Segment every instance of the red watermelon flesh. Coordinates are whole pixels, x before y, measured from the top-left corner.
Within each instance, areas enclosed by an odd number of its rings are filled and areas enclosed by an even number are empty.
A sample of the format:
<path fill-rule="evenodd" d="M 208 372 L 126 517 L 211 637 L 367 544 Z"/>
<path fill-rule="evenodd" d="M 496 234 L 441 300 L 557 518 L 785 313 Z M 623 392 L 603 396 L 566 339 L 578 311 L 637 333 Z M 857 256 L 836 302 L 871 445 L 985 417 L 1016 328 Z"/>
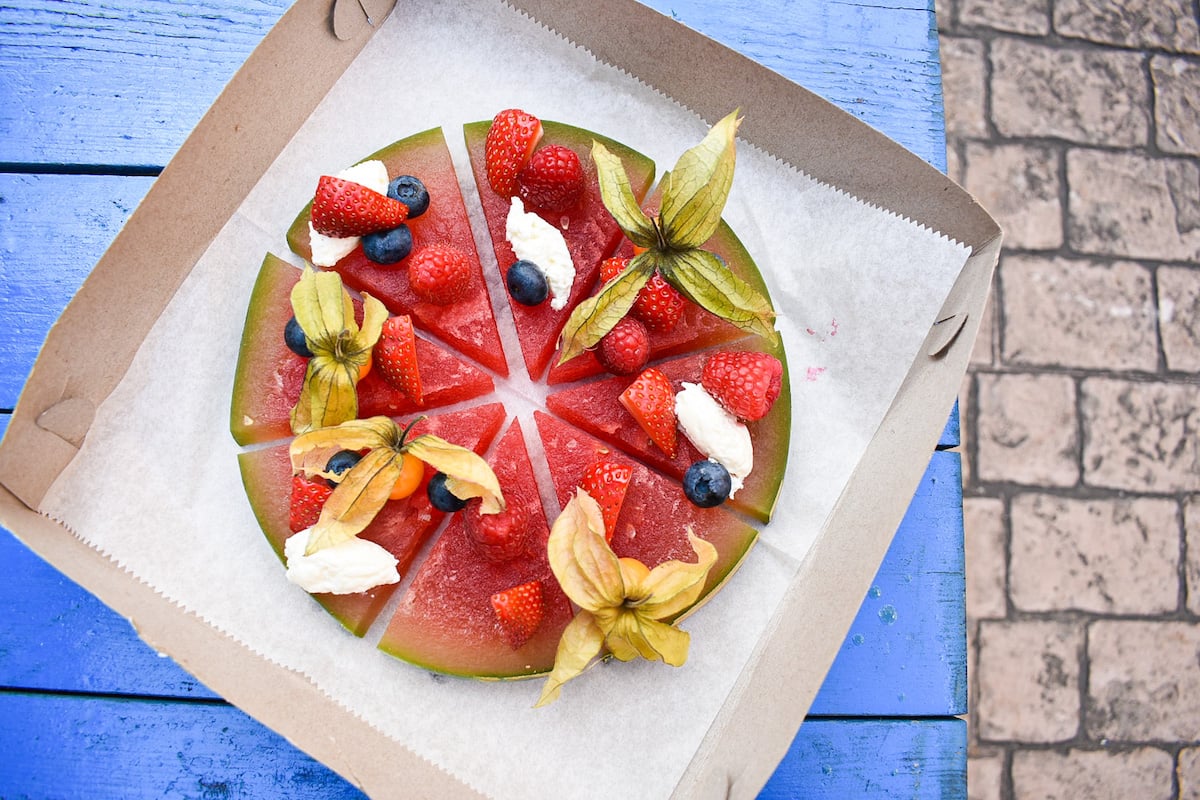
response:
<path fill-rule="evenodd" d="M 231 431 L 235 440 L 242 445 L 264 442 L 291 436 L 289 413 L 299 396 L 308 361 L 293 353 L 284 343 L 282 331 L 292 312 L 289 294 L 301 275 L 298 269 L 270 254 L 264 261 L 250 301 L 235 377 L 231 413 Z M 418 406 L 384 380 L 378 370 L 372 370 L 358 385 L 359 417 L 382 415 L 396 416 L 449 405 L 488 394 L 494 390 L 494 382 L 486 373 L 430 341 L 417 336 L 416 343 L 418 363 L 424 386 L 423 406 Z M 362 315 L 361 303 L 356 300 L 355 305 L 360 323 Z"/>
<path fill-rule="evenodd" d="M 413 252 L 432 244 L 449 245 L 465 253 L 473 266 L 472 287 L 466 297 L 452 305 L 440 306 L 422 301 L 412 292 L 407 275 L 407 259 L 392 265 L 379 265 L 365 257 L 361 245 L 335 265 L 347 286 L 379 298 L 393 314 L 410 314 L 416 327 L 434 334 L 462 354 L 503 376 L 508 374 L 508 368 L 459 184 L 441 129 L 435 128 L 399 141 L 363 160 L 380 160 L 386 165 L 389 178 L 408 173 L 417 177 L 425 184 L 431 198 L 428 211 L 407 223 L 413 236 Z M 309 237 L 310 203 L 297 217 L 288 232 L 288 242 L 293 251 L 308 260 L 311 256 Z"/>
<path fill-rule="evenodd" d="M 550 530 L 540 500 L 520 424 L 515 420 L 488 459 L 508 500 L 517 502 L 513 489 L 520 490 L 530 520 L 532 539 L 527 556 L 496 564 L 483 559 L 468 540 L 462 514 L 457 513 L 435 543 L 403 597 L 379 645 L 385 652 L 430 669 L 453 674 L 487 677 L 516 677 L 547 672 L 553 665 L 558 639 L 574 613 L 552 573 L 544 551 Z M 489 600 L 494 593 L 534 580 L 541 581 L 545 609 L 542 621 L 532 637 L 516 650 L 505 641 Z"/>
<path fill-rule="evenodd" d="M 285 539 L 291 534 L 289 523 L 290 484 L 292 473 L 287 444 L 240 453 L 239 462 L 248 498 L 265 536 L 276 554 L 282 560 Z M 445 515 L 431 506 L 424 488 L 433 471 L 428 466 L 421 487 L 408 499 L 388 501 L 361 536 L 384 547 L 399 561 L 397 568 L 403 577 L 417 552 Z M 462 411 L 432 416 L 418 423 L 410 435 L 433 433 L 482 454 L 498 433 L 505 417 L 503 406 L 497 403 Z M 325 609 L 356 636 L 363 636 L 399 585 L 391 584 L 377 587 L 362 593 L 344 595 L 312 594 Z"/>
<path fill-rule="evenodd" d="M 706 457 L 679 431 L 677 456 L 672 460 L 654 443 L 618 399 L 636 376 L 610 378 L 558 391 L 546 397 L 546 407 L 553 414 L 679 481 L 691 464 Z M 729 505 L 764 522 L 769 522 L 784 475 L 790 445 L 791 403 L 789 382 L 784 380 L 780 395 L 765 418 L 748 424 L 754 449 L 754 469 Z M 671 380 L 674 391 L 679 392 L 682 382 L 700 383 L 704 362 L 711 355 L 708 351 L 654 364 Z M 761 340 L 743 341 L 725 349 L 757 349 L 752 346 Z M 786 360 L 778 353 L 786 369 Z"/>
<path fill-rule="evenodd" d="M 542 120 L 543 136 L 539 145 L 558 144 L 571 148 L 579 157 L 585 173 L 586 186 L 578 205 L 564 212 L 538 212 L 542 217 L 562 231 L 576 269 L 576 276 L 568 304 L 560 311 L 551 310 L 549 300 L 532 308 L 508 299 L 529 376 L 535 380 L 541 377 L 554 352 L 560 331 L 576 304 L 590 292 L 599 275 L 599 264 L 618 244 L 622 233 L 601 201 L 591 149 L 593 141 L 599 141 L 624 162 L 634 196 L 640 199 L 649 190 L 655 171 L 653 161 L 617 142 L 573 126 Z M 484 145 L 491 121 L 465 124 L 464 132 L 477 187 L 501 276 L 516 259 L 505 235 L 506 222 L 511 200 L 498 195 L 490 188 L 486 175 Z"/>
<path fill-rule="evenodd" d="M 622 454 L 614 452 L 609 445 L 562 421 L 542 412 L 535 412 L 535 418 L 560 506 L 564 505 L 578 486 L 586 469 L 601 457 L 630 465 L 633 473 L 610 545 L 619 557 L 634 557 L 650 568 L 671 559 L 694 562 L 696 557 L 687 537 L 688 527 L 715 546 L 719 558 L 711 571 L 699 603 L 726 580 L 741 562 L 757 537 L 755 529 L 722 508 L 700 508 L 691 503 L 684 494 L 681 486 Z"/>

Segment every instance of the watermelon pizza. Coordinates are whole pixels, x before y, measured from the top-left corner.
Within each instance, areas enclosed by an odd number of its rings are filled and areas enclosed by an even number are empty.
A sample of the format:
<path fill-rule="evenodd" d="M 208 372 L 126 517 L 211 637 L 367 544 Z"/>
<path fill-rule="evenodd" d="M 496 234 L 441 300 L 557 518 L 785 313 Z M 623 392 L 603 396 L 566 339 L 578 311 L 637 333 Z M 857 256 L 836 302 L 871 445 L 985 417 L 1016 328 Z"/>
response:
<path fill-rule="evenodd" d="M 724 119 L 654 187 L 655 164 L 632 148 L 587 130 L 512 109 L 462 129 L 471 174 L 457 173 L 441 128 L 407 137 L 334 175 L 314 176 L 317 188 L 287 233 L 299 265 L 268 253 L 249 301 L 229 416 L 249 505 L 288 576 L 356 637 L 376 628 L 381 650 L 428 669 L 462 676 L 502 678 L 549 674 L 539 703 L 556 699 L 562 685 L 598 659 L 642 657 L 682 665 L 689 641 L 677 624 L 734 574 L 772 513 L 788 456 L 791 401 L 785 360 L 767 288 L 752 258 L 720 215 L 732 175 L 736 115 Z M 477 251 L 468 204 L 481 209 L 489 250 Z"/>

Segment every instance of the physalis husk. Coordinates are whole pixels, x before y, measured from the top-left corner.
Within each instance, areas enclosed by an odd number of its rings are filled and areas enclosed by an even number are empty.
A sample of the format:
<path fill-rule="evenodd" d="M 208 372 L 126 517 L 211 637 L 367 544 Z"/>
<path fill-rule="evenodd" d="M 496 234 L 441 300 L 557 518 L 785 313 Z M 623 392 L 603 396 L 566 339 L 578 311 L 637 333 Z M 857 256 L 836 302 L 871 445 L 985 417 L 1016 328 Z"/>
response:
<path fill-rule="evenodd" d="M 363 295 L 364 319 L 361 327 L 356 323 L 353 304 L 337 272 L 306 269 L 290 294 L 293 311 L 313 355 L 309 360 L 300 396 L 290 415 L 292 433 L 297 434 L 342 423 L 358 416 L 357 384 L 361 370 L 368 362 L 372 349 L 379 338 L 388 313 L 381 302 L 367 295 Z"/>
<path fill-rule="evenodd" d="M 716 233 L 731 186 L 736 160 L 736 134 L 739 123 L 736 110 L 716 124 L 702 141 L 681 156 L 673 171 L 664 176 L 661 208 L 657 217 L 649 217 L 638 204 L 621 161 L 598 142 L 593 142 L 592 155 L 597 168 L 599 187 L 604 204 L 628 239 L 643 251 L 633 257 L 625 270 L 594 296 L 579 303 L 560 334 L 560 365 L 597 344 L 631 308 L 640 290 L 656 272 L 688 299 L 745 331 L 776 341 L 775 312 L 766 298 L 731 272 L 715 254 L 701 248 Z"/>
<path fill-rule="evenodd" d="M 336 426 L 309 431 L 293 440 L 289 451 L 293 469 L 311 476 L 332 477 L 324 471 L 331 456 L 342 450 L 368 451 L 344 476 L 326 501 L 309 539 L 306 555 L 350 539 L 366 528 L 386 502 L 402 468 L 404 454 L 408 453 L 448 476 L 447 488 L 461 499 L 481 497 L 481 513 L 499 513 L 505 505 L 497 477 L 484 459 L 474 452 L 430 434 L 422 434 L 408 441 L 407 436 L 419 419 L 402 430 L 391 418 L 381 416 L 362 420 L 351 420 Z"/>
<path fill-rule="evenodd" d="M 707 576 L 718 556 L 714 546 L 689 531 L 688 536 L 698 560 L 694 563 L 672 560 L 650 569 L 633 558 L 618 558 L 606 542 L 601 508 L 582 488 L 571 498 L 553 525 L 547 545 L 551 568 L 567 596 L 581 609 L 560 637 L 554 668 L 545 682 L 537 706 L 556 701 L 565 682 L 581 674 L 605 648 L 619 660 L 628 661 L 639 656 L 677 666 L 684 664 L 688 656 L 689 634 L 662 620 L 673 617 L 695 603 L 703 589 Z"/>

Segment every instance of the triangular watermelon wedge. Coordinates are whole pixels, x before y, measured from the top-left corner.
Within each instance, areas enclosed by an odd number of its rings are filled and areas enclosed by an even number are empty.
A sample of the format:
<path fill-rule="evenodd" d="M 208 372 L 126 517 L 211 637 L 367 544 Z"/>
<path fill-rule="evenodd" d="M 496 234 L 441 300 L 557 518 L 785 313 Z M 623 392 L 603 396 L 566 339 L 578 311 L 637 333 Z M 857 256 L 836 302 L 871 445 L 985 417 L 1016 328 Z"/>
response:
<path fill-rule="evenodd" d="M 604 379 L 555 392 L 546 397 L 546 407 L 551 413 L 679 481 L 692 463 L 705 458 L 680 431 L 676 456 L 672 460 L 654 443 L 618 399 L 636 376 Z M 765 522 L 769 522 L 783 478 L 789 450 L 791 419 L 790 383 L 786 378 L 787 363 L 781 349 L 772 353 L 784 364 L 785 376 L 781 393 L 765 418 L 748 424 L 754 446 L 754 469 L 728 505 Z M 654 364 L 670 379 L 675 392 L 680 391 L 682 382 L 699 383 L 705 361 L 713 351 L 707 351 Z M 747 339 L 723 349 L 759 349 L 760 339 Z"/>
<path fill-rule="evenodd" d="M 292 470 L 287 444 L 239 453 L 239 464 L 249 502 L 271 547 L 282 561 L 284 542 L 291 533 L 289 525 L 289 507 Z M 417 552 L 445 516 L 430 505 L 425 487 L 434 470 L 428 466 L 420 488 L 408 498 L 388 502 L 361 536 L 384 547 L 399 560 L 398 570 L 403 577 Z M 506 412 L 501 404 L 497 403 L 461 411 L 429 416 L 415 426 L 412 435 L 432 433 L 482 454 L 492 442 L 503 424 Z M 363 636 L 399 585 L 393 584 L 376 587 L 366 592 L 345 595 L 319 594 L 312 595 L 325 609 L 355 635 Z"/>
<path fill-rule="evenodd" d="M 541 145 L 560 144 L 571 148 L 579 156 L 585 172 L 586 184 L 583 195 L 576 206 L 564 212 L 539 212 L 540 216 L 561 230 L 576 268 L 576 276 L 568 305 L 560 311 L 552 310 L 548 301 L 531 308 L 508 298 L 529 377 L 535 380 L 541 378 L 554 351 L 559 334 L 571 311 L 592 289 L 598 279 L 600 262 L 618 245 L 622 233 L 601 201 L 591 149 L 593 141 L 599 141 L 624 162 L 634 196 L 640 200 L 649 191 L 656 167 L 650 159 L 622 144 L 574 126 L 543 120 Z M 464 133 L 477 187 L 501 276 L 516 259 L 505 235 L 506 221 L 511 201 L 496 194 L 488 184 L 484 155 L 485 142 L 491 121 L 465 124 Z"/>
<path fill-rule="evenodd" d="M 425 185 L 431 197 L 428 211 L 408 222 L 414 240 L 413 251 L 432 244 L 452 246 L 467 255 L 473 266 L 472 287 L 467 297 L 447 307 L 421 301 L 410 289 L 405 259 L 394 265 L 379 265 L 366 258 L 360 246 L 335 265 L 346 285 L 380 299 L 393 314 L 409 314 L 415 326 L 438 337 L 464 355 L 502 376 L 508 375 L 508 368 L 456 173 L 441 128 L 435 128 L 398 141 L 363 160 L 382 160 L 392 178 L 405 173 L 417 176 Z M 309 240 L 310 202 L 297 217 L 288 231 L 288 243 L 294 252 L 306 259 L 312 258 Z"/>
<path fill-rule="evenodd" d="M 618 556 L 635 558 L 650 567 L 671 559 L 695 562 L 695 555 L 687 537 L 688 528 L 715 546 L 718 555 L 697 605 L 726 580 L 740 564 L 757 537 L 757 530 L 722 508 L 700 508 L 691 503 L 684 494 L 681 486 L 622 454 L 614 453 L 607 444 L 568 424 L 542 412 L 533 412 L 560 505 L 564 506 L 579 484 L 586 469 L 597 460 L 603 458 L 628 464 L 633 472 L 611 542 L 612 549 Z"/>
<path fill-rule="evenodd" d="M 572 614 L 570 604 L 550 570 L 545 551 L 549 531 L 519 421 L 514 421 L 488 459 L 509 502 L 514 502 L 514 489 L 521 492 L 531 525 L 531 541 L 527 556 L 499 563 L 490 562 L 478 555 L 467 536 L 462 513 L 456 514 L 434 544 L 405 593 L 379 645 L 385 652 L 429 669 L 459 675 L 494 678 L 527 676 L 551 670 L 559 639 Z M 489 600 L 493 594 L 535 580 L 541 581 L 545 616 L 531 638 L 516 650 L 506 642 Z"/>
<path fill-rule="evenodd" d="M 747 333 L 689 301 L 679 322 L 670 332 L 650 334 L 651 360 L 684 354 L 738 340 L 746 337 Z M 757 266 L 730 226 L 723 219 L 716 232 L 702 247 L 721 257 L 732 272 L 770 301 L 770 295 L 765 282 Z M 557 353 L 547 377 L 547 385 L 559 385 L 606 372 L 592 353 L 587 352 L 561 365 L 557 364 Z M 660 199 L 658 190 L 641 205 L 648 214 L 657 214 Z M 623 238 L 614 255 L 618 257 L 632 257 L 634 253 L 632 243 Z M 600 291 L 598 284 L 593 291 Z"/>
<path fill-rule="evenodd" d="M 231 409 L 231 432 L 238 444 L 244 445 L 284 438 L 291 435 L 289 413 L 299 396 L 307 364 L 305 359 L 294 354 L 285 345 L 282 331 L 292 314 L 290 292 L 301 276 L 301 271 L 269 253 L 264 261 L 250 301 L 235 375 Z M 433 342 L 416 337 L 418 363 L 424 386 L 423 405 L 418 406 L 384 380 L 377 370 L 373 370 L 358 384 L 359 416 L 396 416 L 449 405 L 488 394 L 494 390 L 494 381 L 486 373 Z M 354 302 L 361 321 L 361 302 Z"/>

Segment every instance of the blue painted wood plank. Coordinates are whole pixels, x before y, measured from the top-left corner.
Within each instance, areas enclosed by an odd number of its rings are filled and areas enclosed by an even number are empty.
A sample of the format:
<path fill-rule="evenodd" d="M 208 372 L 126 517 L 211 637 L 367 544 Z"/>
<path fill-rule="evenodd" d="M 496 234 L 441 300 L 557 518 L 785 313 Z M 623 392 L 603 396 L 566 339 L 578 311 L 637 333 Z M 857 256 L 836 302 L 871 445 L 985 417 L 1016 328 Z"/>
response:
<path fill-rule="evenodd" d="M 294 798 L 298 800 L 337 800 L 364 797 L 361 793 L 323 765 L 291 746 L 287 741 L 236 708 L 223 703 L 153 702 L 127 699 L 9 693 L 0 694 L 0 795 L 11 798 L 75 798 L 93 800 L 151 798 Z"/>
<path fill-rule="evenodd" d="M 910 717 L 965 714 L 965 623 L 962 613 L 964 584 L 959 454 L 936 452 L 904 520 L 813 707 L 814 715 Z M 0 561 L 10 579 L 0 583 L 0 687 L 161 696 L 212 696 L 199 682 L 145 645 L 126 621 L 28 550 L 10 534 L 0 529 Z"/>
<path fill-rule="evenodd" d="M 287 0 L 228 1 L 210 0 L 109 0 L 103 4 L 27 0 L 0 6 L 0 132 L 0 162 L 145 165 L 164 165 L 252 49 L 287 7 Z M 932 9 L 930 2 L 867 5 L 840 1 L 806 0 L 762 6 L 750 14 L 736 0 L 653 0 L 647 4 L 732 47 L 842 106 L 940 167 L 944 166 L 940 87 Z"/>
<path fill-rule="evenodd" d="M 935 452 L 887 554 L 809 714 L 845 716 L 857 709 L 882 709 L 892 717 L 966 714 L 966 634 L 963 608 L 965 589 L 960 456 L 957 452 Z"/>
<path fill-rule="evenodd" d="M 5 322 L 0 328 L 0 409 L 12 409 L 48 331 L 152 184 L 154 178 L 80 175 L 0 174 L 0 319 Z"/>
<path fill-rule="evenodd" d="M 0 560 L 5 578 L 0 595 L 0 687 L 33 690 L 215 699 L 219 697 L 168 657 L 162 656 L 143 642 L 127 620 L 29 550 L 10 533 L 0 527 Z"/>
<path fill-rule="evenodd" d="M 237 69 L 290 4 L 289 0 L 186 0 L 110 0 L 104 3 L 27 0 L 0 5 L 0 161 L 44 164 L 165 165 Z"/>
<path fill-rule="evenodd" d="M 92 800 L 174 797 L 361 798 L 356 789 L 236 708 L 220 703 L 174 702 L 0 692 L 0 784 L 6 797 L 86 798 Z M 912 720 L 809 721 L 803 726 L 782 763 L 760 796 L 765 799 L 896 797 L 948 800 L 965 797 L 966 728 L 962 720 Z"/>
<path fill-rule="evenodd" d="M 780 766 L 759 795 L 760 800 L 859 800 L 863 798 L 905 798 L 909 800 L 963 800 L 967 797 L 966 770 L 967 732 L 964 720 L 865 720 L 843 721 L 810 720 L 803 725 Z"/>

